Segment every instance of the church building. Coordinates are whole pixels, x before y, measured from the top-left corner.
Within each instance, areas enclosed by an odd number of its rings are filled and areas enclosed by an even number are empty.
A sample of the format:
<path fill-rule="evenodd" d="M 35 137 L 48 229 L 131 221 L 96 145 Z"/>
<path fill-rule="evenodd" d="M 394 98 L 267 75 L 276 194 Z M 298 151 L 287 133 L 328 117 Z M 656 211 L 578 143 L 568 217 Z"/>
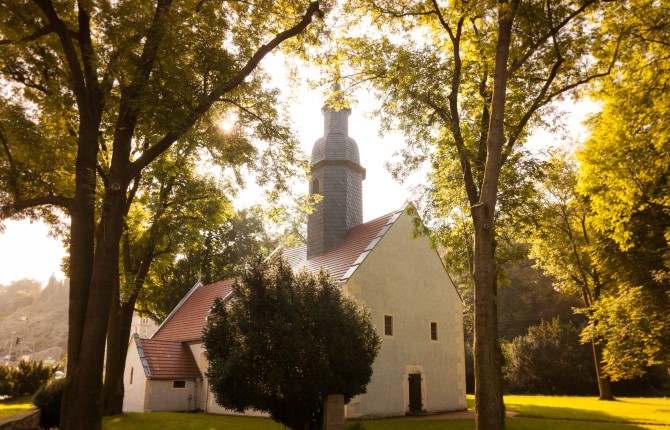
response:
<path fill-rule="evenodd" d="M 413 237 L 413 211 L 408 207 L 363 223 L 362 184 L 367 172 L 360 163 L 358 145 L 348 134 L 348 118 L 352 111 L 324 106 L 324 135 L 315 142 L 312 153 L 310 193 L 323 195 L 322 200 L 308 219 L 307 245 L 296 248 L 275 250 L 284 254 L 294 270 L 318 271 L 322 266 L 338 281 L 345 292 L 369 308 L 382 343 L 366 393 L 352 399 L 345 407 L 348 418 L 382 417 L 461 410 L 466 408 L 462 302 L 440 258 L 426 237 Z M 200 410 L 212 413 L 232 413 L 215 403 L 206 378 L 207 363 L 202 341 L 202 332 L 215 297 L 227 298 L 231 293 L 234 280 L 226 280 L 207 285 L 196 284 L 161 325 L 151 339 L 132 338 L 126 361 L 124 411 L 133 412 Z"/>

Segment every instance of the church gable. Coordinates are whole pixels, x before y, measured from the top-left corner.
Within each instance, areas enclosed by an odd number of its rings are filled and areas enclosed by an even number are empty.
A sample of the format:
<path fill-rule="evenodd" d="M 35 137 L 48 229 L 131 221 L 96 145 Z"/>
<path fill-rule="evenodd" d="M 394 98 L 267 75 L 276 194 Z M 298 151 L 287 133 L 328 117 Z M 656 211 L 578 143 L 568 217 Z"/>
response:
<path fill-rule="evenodd" d="M 294 271 L 305 270 L 316 274 L 322 267 L 328 271 L 333 278 L 339 281 L 345 282 L 361 263 L 399 216 L 402 211 L 390 213 L 368 222 L 358 225 L 350 230 L 343 241 L 327 253 L 311 259 L 307 260 L 306 246 L 283 250 L 279 250 L 288 261 Z"/>

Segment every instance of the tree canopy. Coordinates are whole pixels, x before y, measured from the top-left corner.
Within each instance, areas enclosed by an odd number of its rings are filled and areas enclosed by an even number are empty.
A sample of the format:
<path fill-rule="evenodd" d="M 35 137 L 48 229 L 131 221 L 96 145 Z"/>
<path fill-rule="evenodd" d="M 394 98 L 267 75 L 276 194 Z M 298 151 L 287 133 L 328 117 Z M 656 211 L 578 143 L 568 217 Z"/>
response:
<path fill-rule="evenodd" d="M 364 32 L 343 37 L 338 55 L 352 64 L 352 71 L 341 70 L 351 86 L 369 82 L 378 93 L 381 104 L 379 113 L 385 127 L 403 130 L 409 146 L 402 154 L 405 165 L 411 167 L 424 160 L 430 160 L 435 190 L 433 201 L 442 206 L 440 212 L 449 218 L 453 210 L 461 210 L 471 218 L 474 232 L 472 262 L 474 286 L 475 332 L 476 426 L 479 430 L 504 428 L 504 420 L 497 324 L 497 269 L 495 259 L 497 214 L 508 196 L 512 204 L 524 195 L 519 189 L 503 195 L 503 189 L 524 185 L 524 180 L 514 180 L 514 176 L 523 171 L 523 152 L 520 148 L 533 126 L 546 124 L 554 102 L 561 99 L 574 89 L 609 73 L 610 66 L 590 61 L 595 33 L 589 20 L 597 20 L 606 3 L 595 0 L 543 2 L 538 1 L 432 2 L 350 0 L 344 5 L 348 16 L 380 31 L 372 36 Z M 609 56 L 615 58 L 616 45 Z"/>
<path fill-rule="evenodd" d="M 667 114 L 670 108 L 670 6 L 664 2 L 641 0 L 618 2 L 615 13 L 602 21 L 603 45 L 617 43 L 609 34 L 621 34 L 621 58 L 614 73 L 594 88 L 591 95 L 602 104 L 602 111 L 588 120 L 590 135 L 577 151 L 580 168 L 577 189 L 590 201 L 592 225 L 606 240 L 593 249 L 594 259 L 600 270 L 611 275 L 613 286 L 610 294 L 593 307 L 593 323 L 587 334 L 596 338 L 603 346 L 604 369 L 615 379 L 625 379 L 642 374 L 650 364 L 670 362 L 670 213 L 670 118 Z"/>
<path fill-rule="evenodd" d="M 330 10 L 330 2 L 220 2 L 157 0 L 153 2 L 118 1 L 114 2 L 95 1 L 9 0 L 0 4 L 0 74 L 4 87 L 0 112 L 0 172 L 0 206 L 3 217 L 29 215 L 57 222 L 57 208 L 70 215 L 70 296 L 67 376 L 60 429 L 100 429 L 102 369 L 105 338 L 114 291 L 118 287 L 120 248 L 126 217 L 146 168 L 176 144 L 195 145 L 205 159 L 238 160 L 251 152 L 257 154 L 262 178 L 282 187 L 284 177 L 300 166 L 295 143 L 277 101 L 278 90 L 267 85 L 268 76 L 258 65 L 266 55 L 283 44 L 297 52 L 318 39 L 319 31 L 311 31 L 313 19 Z M 218 133 L 218 120 L 234 115 L 239 119 L 235 135 Z M 251 146 L 252 139 L 264 140 L 268 145 L 262 150 Z"/>
<path fill-rule="evenodd" d="M 287 262 L 277 255 L 265 261 L 257 261 L 249 266 L 233 287 L 232 298 L 228 301 L 217 300 L 212 308 L 204 335 L 204 343 L 209 364 L 207 374 L 212 391 L 219 405 L 241 412 L 250 409 L 268 412 L 273 419 L 295 430 L 312 429 L 321 424 L 323 404 L 328 394 L 343 394 L 346 403 L 354 396 L 363 393 L 372 375 L 372 364 L 380 348 L 380 340 L 371 321 L 369 312 L 343 293 L 335 281 L 325 272 L 314 275 L 307 272 L 293 273 Z"/>

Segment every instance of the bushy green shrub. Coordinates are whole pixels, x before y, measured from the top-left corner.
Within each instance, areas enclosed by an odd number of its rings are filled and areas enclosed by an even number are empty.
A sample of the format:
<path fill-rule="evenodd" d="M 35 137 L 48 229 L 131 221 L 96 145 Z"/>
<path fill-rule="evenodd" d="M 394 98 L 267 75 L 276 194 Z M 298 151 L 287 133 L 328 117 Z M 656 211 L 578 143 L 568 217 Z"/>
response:
<path fill-rule="evenodd" d="M 508 391 L 512 393 L 544 394 L 551 395 L 589 395 L 598 394 L 592 355 L 589 346 L 580 343 L 579 329 L 570 322 L 564 322 L 556 318 L 551 321 L 543 321 L 538 325 L 529 327 L 527 335 L 516 337 L 511 344 L 504 345 L 505 361 L 503 372 L 504 382 Z"/>
<path fill-rule="evenodd" d="M 366 426 L 361 422 L 360 421 L 357 421 L 353 422 L 348 422 L 346 425 L 346 430 L 367 430 Z"/>
<path fill-rule="evenodd" d="M 40 426 L 43 428 L 48 428 L 57 427 L 60 422 L 60 417 L 61 401 L 65 385 L 65 379 L 56 379 L 48 382 L 38 389 L 34 397 L 33 402 L 41 411 Z"/>
<path fill-rule="evenodd" d="M 0 364 L 0 396 L 12 396 L 14 391 L 14 371 L 9 367 Z"/>
<path fill-rule="evenodd" d="M 33 362 L 21 361 L 14 374 L 14 388 L 13 395 L 17 396 L 26 395 L 32 395 L 52 377 L 53 373 L 53 368 L 46 366 L 41 362 Z"/>

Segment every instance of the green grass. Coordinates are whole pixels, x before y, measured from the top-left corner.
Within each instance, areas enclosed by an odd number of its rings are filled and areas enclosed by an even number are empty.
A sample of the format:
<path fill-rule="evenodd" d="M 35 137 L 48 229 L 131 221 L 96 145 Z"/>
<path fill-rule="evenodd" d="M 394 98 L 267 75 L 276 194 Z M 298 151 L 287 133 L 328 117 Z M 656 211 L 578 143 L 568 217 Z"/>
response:
<path fill-rule="evenodd" d="M 590 397 L 511 396 L 505 396 L 505 401 L 508 409 L 519 412 L 522 416 L 506 420 L 506 428 L 512 430 L 670 430 L 670 398 L 621 398 L 614 402 L 602 402 Z M 140 428 L 146 430 L 284 430 L 282 426 L 268 419 L 209 415 L 203 414 L 168 413 L 131 414 L 103 419 L 103 430 L 132 430 Z M 474 430 L 474 421 L 465 419 L 457 420 L 430 420 L 391 419 L 363 421 L 367 430 Z M 472 396 L 468 396 L 468 406 L 472 407 L 474 403 Z"/>
<path fill-rule="evenodd" d="M 533 396 L 505 396 L 505 403 L 508 410 L 516 411 L 523 416 L 575 420 L 656 424 L 670 424 L 670 398 L 619 398 L 614 401 L 600 401 L 593 397 Z"/>
<path fill-rule="evenodd" d="M 0 419 L 8 417 L 15 414 L 29 409 L 33 407 L 32 401 L 32 397 L 18 397 L 7 400 L 0 401 Z"/>
<path fill-rule="evenodd" d="M 118 416 L 103 418 L 103 430 L 133 430 L 137 429 L 148 430 L 251 430 L 284 430 L 283 426 L 269 419 L 248 417 L 221 416 L 195 413 L 157 412 L 153 413 L 128 413 Z"/>

